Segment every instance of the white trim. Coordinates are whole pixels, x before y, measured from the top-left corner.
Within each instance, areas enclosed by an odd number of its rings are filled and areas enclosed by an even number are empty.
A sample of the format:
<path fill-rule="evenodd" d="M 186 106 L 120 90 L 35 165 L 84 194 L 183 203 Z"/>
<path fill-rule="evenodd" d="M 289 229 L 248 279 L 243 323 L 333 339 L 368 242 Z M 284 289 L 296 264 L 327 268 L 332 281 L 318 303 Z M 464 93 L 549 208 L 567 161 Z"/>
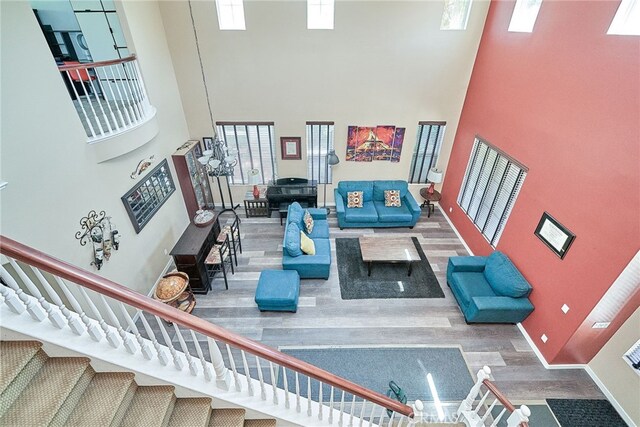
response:
<path fill-rule="evenodd" d="M 153 285 L 147 293 L 147 297 L 151 298 L 158 283 L 162 278 L 174 264 L 173 260 L 171 257 L 156 280 Z M 132 319 L 134 324 L 137 324 L 141 311 L 142 310 L 136 310 L 136 312 Z M 127 326 L 126 331 L 131 333 L 131 328 Z"/>
<path fill-rule="evenodd" d="M 586 372 L 596 384 L 600 389 L 608 400 L 627 424 L 632 427 L 638 427 L 631 418 L 617 401 L 614 397 L 612 393 L 608 390 L 604 383 L 600 380 L 595 372 L 591 369 L 589 365 L 578 365 L 583 367 Z"/>
<path fill-rule="evenodd" d="M 439 210 L 440 210 L 444 217 L 464 246 L 469 254 L 469 255 L 473 256 L 474 255 L 472 251 L 465 241 L 452 222 L 446 214 L 440 205 L 438 204 L 437 206 Z"/>

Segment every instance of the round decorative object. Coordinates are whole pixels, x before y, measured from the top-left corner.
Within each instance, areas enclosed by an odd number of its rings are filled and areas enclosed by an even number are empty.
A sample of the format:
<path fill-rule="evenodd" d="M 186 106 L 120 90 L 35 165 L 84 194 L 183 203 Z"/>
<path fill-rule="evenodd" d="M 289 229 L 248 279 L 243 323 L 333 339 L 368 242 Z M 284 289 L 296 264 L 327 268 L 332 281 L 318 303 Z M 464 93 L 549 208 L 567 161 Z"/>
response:
<path fill-rule="evenodd" d="M 215 217 L 215 215 L 212 211 L 208 210 L 198 210 L 195 215 L 193 221 L 196 226 L 200 227 L 204 227 L 212 223 Z"/>
<path fill-rule="evenodd" d="M 187 289 L 189 282 L 189 278 L 187 274 L 182 272 L 175 271 L 165 275 L 158 283 L 153 296 L 157 300 L 167 303 L 177 299 Z"/>

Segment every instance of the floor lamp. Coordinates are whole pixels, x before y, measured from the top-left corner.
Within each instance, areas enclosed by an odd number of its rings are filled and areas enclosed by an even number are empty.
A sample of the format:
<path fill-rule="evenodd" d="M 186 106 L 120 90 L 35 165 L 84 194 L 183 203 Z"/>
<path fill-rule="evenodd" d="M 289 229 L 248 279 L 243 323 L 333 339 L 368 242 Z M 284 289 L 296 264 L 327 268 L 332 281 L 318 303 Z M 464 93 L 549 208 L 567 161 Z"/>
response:
<path fill-rule="evenodd" d="M 330 150 L 327 156 L 327 173 L 325 177 L 324 190 L 324 199 L 323 197 L 324 207 L 327 211 L 327 215 L 329 214 L 330 210 L 326 205 L 327 186 L 328 178 L 329 167 L 337 165 L 339 163 L 339 159 L 335 153 L 335 150 Z"/>

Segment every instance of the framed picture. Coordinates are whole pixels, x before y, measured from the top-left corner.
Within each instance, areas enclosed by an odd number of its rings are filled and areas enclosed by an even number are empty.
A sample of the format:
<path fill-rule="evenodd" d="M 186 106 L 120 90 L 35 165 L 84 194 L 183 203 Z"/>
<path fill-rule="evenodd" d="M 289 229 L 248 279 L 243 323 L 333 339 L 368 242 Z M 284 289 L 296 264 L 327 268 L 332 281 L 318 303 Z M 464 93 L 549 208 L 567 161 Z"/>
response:
<path fill-rule="evenodd" d="M 204 150 L 212 150 L 213 148 L 213 138 L 211 137 L 204 137 L 202 138 Z"/>
<path fill-rule="evenodd" d="M 296 160 L 301 160 L 301 137 L 281 137 L 281 155 L 283 160 L 293 159 Z"/>
<path fill-rule="evenodd" d="M 574 234 L 546 212 L 544 212 L 541 219 L 538 224 L 534 233 L 537 237 L 557 255 L 562 259 L 563 259 L 576 236 Z"/>

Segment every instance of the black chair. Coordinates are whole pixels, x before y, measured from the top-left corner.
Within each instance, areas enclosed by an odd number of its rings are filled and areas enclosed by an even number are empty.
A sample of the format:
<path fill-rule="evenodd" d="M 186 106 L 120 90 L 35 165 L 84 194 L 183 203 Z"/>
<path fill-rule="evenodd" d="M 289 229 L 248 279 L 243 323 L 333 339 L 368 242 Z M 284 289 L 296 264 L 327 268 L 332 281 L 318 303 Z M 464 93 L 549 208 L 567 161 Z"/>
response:
<path fill-rule="evenodd" d="M 232 254 L 229 242 L 230 239 L 226 239 L 221 243 L 214 245 L 211 249 L 205 260 L 205 265 L 207 269 L 208 278 L 210 282 L 214 279 L 217 272 L 221 271 L 223 275 L 225 283 L 225 287 L 228 291 L 227 270 L 227 264 L 230 265 L 232 274 L 235 274 L 233 262 L 231 255 Z"/>
<path fill-rule="evenodd" d="M 237 251 L 242 252 L 241 240 L 240 235 L 240 226 L 239 228 L 240 221 L 239 216 L 236 215 L 234 221 L 229 225 L 224 226 L 216 239 L 218 244 L 228 241 L 230 246 L 232 250 L 235 261 L 235 265 L 238 266 L 237 257 Z"/>

